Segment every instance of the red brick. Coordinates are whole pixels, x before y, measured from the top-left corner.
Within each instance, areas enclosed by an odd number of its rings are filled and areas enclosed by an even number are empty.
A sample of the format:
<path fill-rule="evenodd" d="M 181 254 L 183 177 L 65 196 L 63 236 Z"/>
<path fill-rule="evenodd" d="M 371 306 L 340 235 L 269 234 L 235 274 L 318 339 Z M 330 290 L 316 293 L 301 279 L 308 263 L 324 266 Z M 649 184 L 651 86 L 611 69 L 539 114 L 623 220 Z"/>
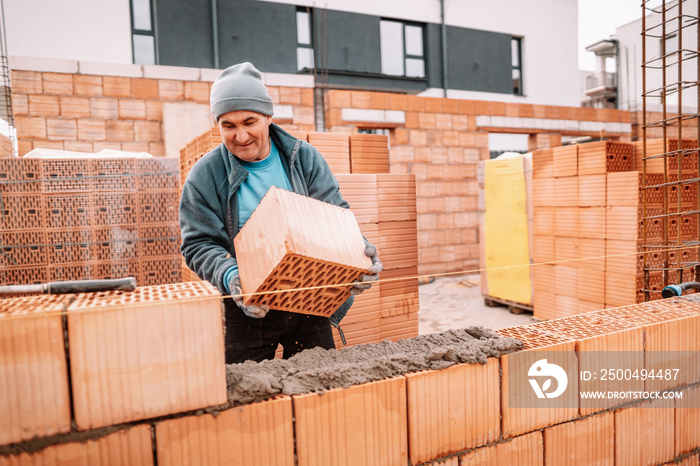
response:
<path fill-rule="evenodd" d="M 313 107 L 315 102 L 314 95 L 314 90 L 309 88 L 304 88 L 301 90 L 302 96 L 301 106 Z"/>
<path fill-rule="evenodd" d="M 122 121 L 114 120 L 106 122 L 106 136 L 108 141 L 121 141 L 126 142 L 134 140 L 134 121 Z"/>
<path fill-rule="evenodd" d="M 407 95 L 406 97 L 407 99 L 408 111 L 415 112 L 425 112 L 425 98 L 413 95 Z"/>
<path fill-rule="evenodd" d="M 453 114 L 462 113 L 460 110 L 460 100 L 456 99 L 446 98 L 442 98 L 442 112 L 444 113 Z"/>
<path fill-rule="evenodd" d="M 424 99 L 425 109 L 426 112 L 434 113 L 438 113 L 442 111 L 442 98 L 428 97 L 420 97 Z"/>
<path fill-rule="evenodd" d="M 279 87 L 279 96 L 280 104 L 295 105 L 301 105 L 302 99 L 301 92 L 301 88 L 285 87 Z"/>
<path fill-rule="evenodd" d="M 45 139 L 47 135 L 46 120 L 45 118 L 29 117 L 15 117 L 15 126 L 17 129 L 17 138 L 34 139 Z"/>
<path fill-rule="evenodd" d="M 105 121 L 101 120 L 79 119 L 77 125 L 77 138 L 81 140 L 94 142 L 95 141 L 102 141 L 106 139 L 106 128 Z"/>
<path fill-rule="evenodd" d="M 354 108 L 368 109 L 371 105 L 370 96 L 370 92 L 364 91 L 351 91 L 350 97 L 351 99 L 351 107 Z"/>
<path fill-rule="evenodd" d="M 185 417 L 163 421 L 156 424 L 156 450 L 158 464 L 164 466 L 183 466 L 191 464 L 255 466 L 274 465 L 294 465 L 294 431 L 292 417 L 292 401 L 290 397 L 283 396 L 268 401 L 241 406 L 221 412 L 214 416 L 209 414 Z"/>
<path fill-rule="evenodd" d="M 543 450 L 543 441 L 541 432 L 535 432 L 518 437 L 511 440 L 471 451 L 465 455 L 460 457 L 460 464 L 474 466 L 505 465 L 542 466 L 544 457 Z"/>
<path fill-rule="evenodd" d="M 96 439 L 90 438 L 84 441 L 77 441 L 49 446 L 35 453 L 22 453 L 6 457 L 0 457 L 0 466 L 60 465 L 90 465 L 107 464 L 115 466 L 153 466 L 153 453 L 151 443 L 151 429 L 149 425 L 140 425 L 119 431 Z"/>
<path fill-rule="evenodd" d="M 659 464 L 669 461 L 674 458 L 674 417 L 673 400 L 658 400 L 640 403 L 627 408 L 615 411 L 615 464 Z"/>
<path fill-rule="evenodd" d="M 159 84 L 158 80 L 145 78 L 132 78 L 131 81 L 132 96 L 137 99 L 159 99 Z"/>
<path fill-rule="evenodd" d="M 370 92 L 370 109 L 389 109 L 389 93 L 374 92 Z"/>
<path fill-rule="evenodd" d="M 32 143 L 31 141 L 23 140 L 18 140 L 18 153 L 19 157 L 22 157 L 32 150 Z"/>
<path fill-rule="evenodd" d="M 283 293 L 268 293 L 244 297 L 246 303 L 265 304 L 276 309 L 320 315 L 331 315 L 349 295 L 349 286 L 292 291 L 297 288 L 349 283 L 357 279 L 370 265 L 368 259 L 364 254 L 364 244 L 360 230 L 352 213 L 338 207 L 275 188 L 268 193 L 236 238 L 237 257 L 240 265 L 242 290 L 244 294 L 259 293 L 282 287 L 290 291 Z M 326 234 L 320 235 L 317 226 L 295 220 L 291 212 L 306 212 L 313 211 L 320 217 L 328 220 L 324 223 L 329 226 Z M 267 244 L 272 252 L 264 258 L 256 253 L 261 244 Z M 306 276 L 300 275 L 297 280 L 290 279 L 301 266 L 307 271 Z M 344 231 L 343 235 L 334 234 L 335 231 Z M 275 224 L 276 228 L 268 228 L 271 222 Z M 316 273 L 312 277 L 308 272 L 312 270 Z M 281 218 L 287 220 L 281 224 Z"/>
<path fill-rule="evenodd" d="M 134 121 L 134 138 L 136 141 L 155 142 L 162 141 L 161 126 L 161 122 L 149 121 Z"/>
<path fill-rule="evenodd" d="M 185 84 L 183 81 L 171 80 L 160 80 L 158 84 L 159 86 L 159 94 L 161 99 L 166 100 L 185 100 Z"/>
<path fill-rule="evenodd" d="M 28 115 L 29 111 L 28 96 L 24 94 L 13 93 L 11 96 L 11 100 L 13 113 L 14 116 L 21 115 Z"/>
<path fill-rule="evenodd" d="M 76 120 L 72 119 L 60 119 L 50 118 L 46 120 L 47 134 L 47 138 L 50 140 L 75 140 L 77 137 L 77 127 Z"/>
<path fill-rule="evenodd" d="M 146 102 L 142 100 L 128 99 L 119 99 L 119 120 L 146 120 Z"/>
<path fill-rule="evenodd" d="M 572 464 L 614 464 L 615 456 L 615 433 L 614 413 L 608 412 L 577 421 L 562 423 L 544 430 L 545 465 Z"/>
<path fill-rule="evenodd" d="M 73 74 L 53 73 L 46 72 L 42 74 L 43 84 L 43 94 L 66 95 L 73 95 Z"/>
<path fill-rule="evenodd" d="M 419 125 L 422 130 L 434 129 L 436 122 L 435 114 L 433 113 L 422 112 L 418 114 L 418 121 Z"/>
<path fill-rule="evenodd" d="M 675 401 L 675 454 L 679 455 L 687 453 L 700 447 L 700 389 L 697 385 L 682 390 L 683 398 L 677 399 Z"/>
<path fill-rule="evenodd" d="M 90 118 L 90 99 L 85 97 L 60 96 L 60 115 L 69 118 Z"/>
<path fill-rule="evenodd" d="M 63 141 L 57 140 L 59 141 L 52 141 L 45 140 L 41 141 L 33 141 L 33 149 L 47 149 L 60 150 L 64 150 L 65 146 Z"/>
<path fill-rule="evenodd" d="M 45 95 L 28 95 L 29 114 L 44 117 L 54 117 L 59 115 L 59 99 L 57 96 Z"/>
<path fill-rule="evenodd" d="M 406 464 L 407 460 L 406 380 L 403 376 L 355 386 L 344 389 L 333 389 L 321 394 L 308 394 L 293 397 L 298 466 L 336 464 L 361 464 L 369 466 L 373 465 Z M 331 422 L 333 427 L 329 428 Z"/>
<path fill-rule="evenodd" d="M 148 100 L 150 101 L 146 101 L 146 119 L 156 121 L 163 121 L 163 110 L 162 112 L 163 103 L 159 101 L 152 101 Z"/>
<path fill-rule="evenodd" d="M 0 370 L 3 382 L 3 392 L 0 401 L 0 417 L 3 421 L 0 430 L 0 445 L 19 442 L 36 436 L 41 437 L 70 431 L 70 407 L 65 350 L 61 314 L 67 303 L 66 298 L 59 295 L 45 295 L 1 300 L 0 305 Z"/>
<path fill-rule="evenodd" d="M 107 76 L 103 77 L 104 95 L 106 97 L 128 98 L 131 97 L 131 79 L 126 77 L 120 77 Z"/>
<path fill-rule="evenodd" d="M 226 391 L 223 338 L 221 323 L 220 294 L 204 281 L 182 284 L 142 287 L 131 293 L 107 292 L 77 295 L 67 312 L 75 424 L 82 430 L 187 411 L 225 403 L 227 398 Z"/>
<path fill-rule="evenodd" d="M 502 102 L 498 102 L 492 101 L 493 102 L 489 102 L 489 111 L 490 115 L 495 116 L 505 116 L 506 114 L 506 103 Z"/>
<path fill-rule="evenodd" d="M 408 110 L 408 103 L 406 94 L 389 93 L 389 109 L 392 110 L 404 111 Z"/>
<path fill-rule="evenodd" d="M 154 156 L 155 157 L 166 157 L 165 146 L 163 143 L 154 142 L 150 142 L 148 146 L 148 148 L 147 152 Z"/>
<path fill-rule="evenodd" d="M 436 459 L 460 451 L 495 442 L 500 437 L 499 400 L 499 365 L 497 359 L 489 359 L 485 365 L 477 364 L 470 365 L 462 364 L 438 371 L 430 371 L 407 375 L 409 455 L 412 465 Z"/>
<path fill-rule="evenodd" d="M 149 142 L 126 142 L 122 144 L 122 150 L 130 152 L 149 152 Z"/>
<path fill-rule="evenodd" d="M 650 325 L 644 327 L 645 351 L 646 351 L 645 364 L 647 371 L 663 372 L 667 369 L 678 369 L 674 376 L 669 378 L 647 379 L 645 385 L 645 391 L 661 391 L 683 385 L 687 385 L 700 381 L 700 314 L 696 315 Z"/>
<path fill-rule="evenodd" d="M 98 76 L 74 75 L 73 78 L 74 90 L 74 94 L 80 96 L 99 97 L 103 95 L 103 90 L 102 77 Z"/>
<path fill-rule="evenodd" d="M 91 118 L 110 119 L 118 119 L 119 117 L 118 100 L 110 98 L 90 98 Z"/>
<path fill-rule="evenodd" d="M 79 152 L 94 153 L 94 148 L 93 143 L 88 141 L 64 141 L 63 146 L 64 144 L 64 150 Z M 79 136 L 80 134 L 80 120 L 78 126 Z"/>
<path fill-rule="evenodd" d="M 117 150 L 121 150 L 122 146 L 121 143 L 115 142 L 95 142 L 94 145 L 94 151 L 95 153 L 99 152 L 104 149 Z"/>
<path fill-rule="evenodd" d="M 184 91 L 185 99 L 199 102 L 208 103 L 210 98 L 210 83 L 204 82 L 185 82 Z"/>
<path fill-rule="evenodd" d="M 40 94 L 43 92 L 42 85 L 41 73 L 32 71 L 16 70 L 12 70 L 11 75 L 12 93 L 31 94 Z"/>

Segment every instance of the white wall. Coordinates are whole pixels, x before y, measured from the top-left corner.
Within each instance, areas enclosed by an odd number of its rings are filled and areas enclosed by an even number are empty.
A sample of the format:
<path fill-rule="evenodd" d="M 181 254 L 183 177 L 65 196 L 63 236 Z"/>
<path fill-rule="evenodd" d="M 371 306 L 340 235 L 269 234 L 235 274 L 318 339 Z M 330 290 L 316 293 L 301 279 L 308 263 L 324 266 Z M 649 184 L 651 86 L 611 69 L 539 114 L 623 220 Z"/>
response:
<path fill-rule="evenodd" d="M 620 54 L 619 98 L 622 110 L 642 110 L 643 81 L 642 72 L 642 18 L 619 27 L 616 31 Z M 682 28 L 681 40 L 683 49 L 694 51 L 698 50 L 697 36 L 698 26 Z M 682 92 L 683 107 L 685 111 L 695 111 L 697 107 L 698 86 L 692 86 Z M 646 62 L 661 57 L 661 38 L 648 37 L 646 44 Z M 697 58 L 683 62 L 682 80 L 693 83 L 698 80 Z M 660 71 L 647 66 L 646 87 L 647 91 L 659 88 L 663 85 L 663 75 Z M 678 81 L 678 68 L 673 63 L 676 57 L 667 57 L 666 85 L 669 86 Z M 683 1 L 683 15 L 697 15 L 697 2 Z M 661 100 L 650 95 L 647 99 L 647 110 L 658 112 L 661 108 Z M 671 94 L 667 101 L 667 111 L 677 112 L 678 94 Z M 651 14 L 646 17 L 647 29 L 660 24 L 661 14 Z M 666 34 L 678 33 L 677 21 L 671 21 L 667 27 Z M 666 13 L 668 18 L 675 18 L 679 13 L 675 7 Z M 660 26 L 647 34 L 662 35 Z M 666 52 L 678 50 L 676 42 L 669 44 L 674 49 Z M 661 61 L 656 61 L 654 65 L 661 66 Z"/>
<path fill-rule="evenodd" d="M 130 6 L 128 0 L 3 0 L 7 38 L 8 55 L 49 58 L 60 58 L 100 62 L 121 63 L 132 63 Z"/>

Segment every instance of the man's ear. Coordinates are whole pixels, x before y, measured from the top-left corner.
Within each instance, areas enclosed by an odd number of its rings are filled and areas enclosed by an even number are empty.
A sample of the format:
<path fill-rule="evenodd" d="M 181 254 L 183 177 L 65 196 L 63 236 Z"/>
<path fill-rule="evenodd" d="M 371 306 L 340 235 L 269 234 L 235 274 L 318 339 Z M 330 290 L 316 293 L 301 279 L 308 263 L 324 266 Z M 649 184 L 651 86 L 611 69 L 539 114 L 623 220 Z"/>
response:
<path fill-rule="evenodd" d="M 272 116 L 266 115 L 267 123 L 268 127 L 272 122 Z"/>

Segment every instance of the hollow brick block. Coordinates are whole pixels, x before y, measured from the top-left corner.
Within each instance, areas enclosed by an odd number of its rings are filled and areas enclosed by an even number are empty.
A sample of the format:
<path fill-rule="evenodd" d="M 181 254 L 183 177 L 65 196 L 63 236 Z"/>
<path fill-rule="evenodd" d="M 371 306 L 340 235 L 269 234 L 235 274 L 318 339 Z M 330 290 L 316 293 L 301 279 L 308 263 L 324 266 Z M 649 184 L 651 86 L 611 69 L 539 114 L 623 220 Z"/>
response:
<path fill-rule="evenodd" d="M 383 173 L 377 175 L 377 187 L 379 207 L 379 221 L 405 221 L 417 219 L 416 200 L 416 183 L 414 174 L 393 174 Z"/>
<path fill-rule="evenodd" d="M 388 137 L 383 135 L 364 134 L 354 133 L 349 136 L 350 148 L 351 173 L 360 174 L 366 174 L 389 173 L 389 160 Z"/>
<path fill-rule="evenodd" d="M 294 430 L 292 416 L 292 398 L 281 396 L 264 402 L 246 405 L 220 412 L 216 416 L 209 414 L 185 417 L 163 421 L 156 424 L 156 450 L 158 464 L 162 466 L 208 465 L 245 466 L 265 465 L 294 466 Z"/>
<path fill-rule="evenodd" d="M 274 309 L 307 314 L 330 316 L 348 297 L 353 282 L 369 269 L 372 261 L 364 254 L 365 244 L 352 211 L 301 195 L 273 187 L 268 192 L 234 240 L 241 280 L 242 290 L 247 304 L 265 304 Z"/>
<path fill-rule="evenodd" d="M 674 439 L 675 433 L 673 400 L 663 400 L 659 399 L 636 404 L 629 407 L 615 411 L 615 465 L 624 465 L 659 464 L 674 459 Z"/>
<path fill-rule="evenodd" d="M 341 322 L 341 329 L 344 333 L 346 344 L 344 345 L 337 329 L 333 327 L 332 332 L 336 348 L 341 349 L 347 346 L 351 346 L 363 344 L 376 343 L 381 341 L 380 321 L 375 313 L 375 318 L 354 322 L 345 323 L 345 321 Z"/>
<path fill-rule="evenodd" d="M 418 279 L 418 270 L 417 265 L 412 267 L 400 268 L 386 270 L 380 273 L 381 287 L 380 309 L 382 317 L 389 317 L 407 314 L 413 312 L 418 312 L 419 302 Z"/>
<path fill-rule="evenodd" d="M 372 465 L 398 465 L 407 463 L 407 421 L 406 380 L 403 376 L 354 386 L 346 389 L 333 389 L 321 394 L 312 393 L 293 397 L 295 424 L 296 449 L 299 466 Z"/>
<path fill-rule="evenodd" d="M 656 373 L 664 373 L 667 369 L 674 370 L 671 377 L 647 379 L 644 386 L 647 391 L 660 391 L 683 385 L 692 384 L 700 381 L 700 313 L 675 320 L 651 324 L 644 328 L 645 338 L 645 366 L 647 370 Z"/>
<path fill-rule="evenodd" d="M 460 466 L 466 466 L 513 465 L 532 466 L 538 466 L 543 464 L 543 441 L 541 432 L 533 432 L 495 445 L 477 449 L 461 457 L 460 458 Z"/>
<path fill-rule="evenodd" d="M 629 171 L 633 169 L 634 147 L 631 143 L 616 142 L 610 141 L 600 141 L 578 145 L 578 166 L 579 174 L 597 174 L 609 172 L 614 172 Z"/>
<path fill-rule="evenodd" d="M 379 325 L 380 331 L 380 341 L 388 340 L 395 341 L 415 337 L 419 335 L 418 311 L 418 307 L 416 303 L 416 310 L 405 314 L 401 314 L 389 317 L 381 317 Z"/>
<path fill-rule="evenodd" d="M 0 457 L 0 466 L 22 466 L 53 465 L 65 466 L 82 465 L 139 466 L 150 466 L 154 464 L 151 440 L 151 429 L 149 425 L 141 425 L 118 431 L 97 439 L 89 439 L 83 442 L 73 442 L 53 445 L 34 453 L 23 453 L 6 457 Z"/>
<path fill-rule="evenodd" d="M 614 413 L 607 412 L 580 420 L 559 424 L 544 430 L 545 465 L 584 464 L 613 465 L 615 460 Z"/>
<path fill-rule="evenodd" d="M 75 421 L 79 429 L 88 429 L 217 405 L 227 401 L 220 294 L 207 282 L 191 282 L 179 284 L 138 288 L 131 293 L 111 292 L 78 294 L 68 310 L 68 333 Z"/>
<path fill-rule="evenodd" d="M 342 196 L 348 203 L 358 222 L 366 235 L 363 224 L 374 223 L 378 223 L 378 205 L 377 182 L 376 175 L 368 174 L 341 174 L 336 174 Z M 378 248 L 379 244 L 373 243 Z"/>
<path fill-rule="evenodd" d="M 334 175 L 351 173 L 350 164 L 350 141 L 349 134 L 321 132 L 310 132 L 308 135 L 308 142 L 320 152 L 328 163 Z"/>
<path fill-rule="evenodd" d="M 42 437 L 70 431 L 70 407 L 65 349 L 63 335 L 62 313 L 68 300 L 57 294 L 7 299 L 0 301 L 0 445 L 18 442 L 37 436 Z"/>
<path fill-rule="evenodd" d="M 412 464 L 418 464 L 439 458 L 460 451 L 494 442 L 499 438 L 500 431 L 499 418 L 499 364 L 497 359 L 491 357 L 486 364 L 459 364 L 443 370 L 422 372 L 407 375 L 409 457 Z"/>
<path fill-rule="evenodd" d="M 569 378 L 567 388 L 563 396 L 539 401 L 535 396 L 528 382 L 529 370 L 533 364 L 541 359 L 547 359 L 548 363 L 557 364 L 573 373 L 578 373 L 578 363 L 574 353 L 575 342 L 564 336 L 559 336 L 537 332 L 530 325 L 499 330 L 500 335 L 513 337 L 525 342 L 525 350 L 523 351 L 501 356 L 501 401 L 502 431 L 505 438 L 516 436 L 538 429 L 576 418 L 578 414 L 578 380 Z"/>
<path fill-rule="evenodd" d="M 578 145 L 571 145 L 552 148 L 553 154 L 553 173 L 555 177 L 574 176 L 578 174 Z"/>
<path fill-rule="evenodd" d="M 695 385 L 682 390 L 683 398 L 676 398 L 675 403 L 675 454 L 679 455 L 687 453 L 700 447 L 700 386 Z"/>

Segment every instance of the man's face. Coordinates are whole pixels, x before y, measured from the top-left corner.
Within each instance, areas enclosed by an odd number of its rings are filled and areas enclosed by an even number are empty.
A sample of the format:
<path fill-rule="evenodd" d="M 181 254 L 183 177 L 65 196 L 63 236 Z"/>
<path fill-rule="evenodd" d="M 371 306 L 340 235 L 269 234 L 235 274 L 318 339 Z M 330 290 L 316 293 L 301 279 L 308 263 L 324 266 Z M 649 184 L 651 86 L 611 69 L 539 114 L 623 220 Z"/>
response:
<path fill-rule="evenodd" d="M 264 115 L 254 112 L 242 110 L 240 111 L 229 112 L 220 116 L 218 121 L 219 127 L 224 144 L 229 151 L 242 161 L 253 162 L 264 160 L 270 152 L 269 126 L 272 120 L 270 116 Z"/>

